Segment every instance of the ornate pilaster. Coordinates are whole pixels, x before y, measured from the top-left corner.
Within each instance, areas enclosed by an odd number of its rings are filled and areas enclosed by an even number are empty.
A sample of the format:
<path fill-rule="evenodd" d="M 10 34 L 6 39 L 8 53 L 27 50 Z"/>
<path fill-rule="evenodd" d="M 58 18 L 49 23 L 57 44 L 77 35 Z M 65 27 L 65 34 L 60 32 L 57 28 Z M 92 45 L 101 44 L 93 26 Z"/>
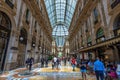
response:
<path fill-rule="evenodd" d="M 13 29 L 12 34 L 10 38 L 8 50 L 9 52 L 8 51 L 6 61 L 5 68 L 3 69 L 7 70 L 16 68 L 17 58 L 18 52 L 18 48 L 19 36 L 19 32 L 18 32 L 14 30 Z"/>

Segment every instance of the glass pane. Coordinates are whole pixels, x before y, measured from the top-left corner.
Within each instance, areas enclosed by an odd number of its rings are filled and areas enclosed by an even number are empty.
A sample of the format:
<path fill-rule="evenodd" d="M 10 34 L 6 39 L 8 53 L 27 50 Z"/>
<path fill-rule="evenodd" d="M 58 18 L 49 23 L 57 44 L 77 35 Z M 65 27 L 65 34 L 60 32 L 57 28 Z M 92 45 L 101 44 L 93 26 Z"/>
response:
<path fill-rule="evenodd" d="M 100 28 L 97 32 L 97 38 L 98 38 L 104 35 L 104 33 L 102 28 Z"/>
<path fill-rule="evenodd" d="M 53 28 L 53 31 L 52 36 L 53 34 L 56 39 L 57 45 L 60 46 L 64 45 L 65 37 L 65 35 L 68 35 L 68 29 L 70 25 L 71 20 L 73 15 L 77 0 L 44 0 L 45 2 L 45 3 L 47 10 L 50 21 Z"/>

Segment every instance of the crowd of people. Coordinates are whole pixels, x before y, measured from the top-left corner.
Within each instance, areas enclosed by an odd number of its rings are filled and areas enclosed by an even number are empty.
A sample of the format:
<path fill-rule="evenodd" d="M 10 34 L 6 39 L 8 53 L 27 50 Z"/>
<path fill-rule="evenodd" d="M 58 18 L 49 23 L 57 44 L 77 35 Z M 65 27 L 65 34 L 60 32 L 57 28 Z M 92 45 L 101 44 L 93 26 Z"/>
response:
<path fill-rule="evenodd" d="M 64 57 L 62 58 L 54 56 L 52 60 L 52 69 L 60 69 L 61 65 L 61 61 L 64 62 L 64 66 L 66 66 L 67 62 L 69 62 L 69 58 Z"/>
<path fill-rule="evenodd" d="M 62 58 L 54 56 L 50 62 L 52 62 L 52 69 L 60 69 L 61 65 L 61 60 L 64 64 L 65 67 L 68 62 L 72 67 L 74 69 L 72 69 L 74 72 L 76 67 L 80 68 L 80 73 L 81 71 L 82 77 L 83 79 L 86 80 L 86 78 L 87 76 L 85 75 L 96 75 L 96 80 L 118 80 L 120 73 L 120 69 L 119 69 L 120 67 L 114 63 L 109 61 L 104 61 L 101 59 L 97 57 L 96 60 L 85 60 L 73 57 L 69 58 L 64 57 Z M 29 70 L 30 72 L 33 63 L 34 61 L 35 60 L 31 57 L 32 58 L 28 58 L 26 61 L 26 66 Z M 46 58 L 47 59 L 41 58 L 40 63 L 41 61 L 41 67 L 48 67 L 49 60 Z"/>
<path fill-rule="evenodd" d="M 97 57 L 96 60 L 80 60 L 78 64 L 77 62 L 77 58 L 76 60 L 74 56 L 71 60 L 72 68 L 73 66 L 73 71 L 75 71 L 75 68 L 76 66 L 79 67 L 82 74 L 82 78 L 85 80 L 86 80 L 86 76 L 87 74 L 90 75 L 96 75 L 96 80 L 118 80 L 119 79 L 120 71 L 120 70 L 116 64 L 112 62 L 106 62 Z M 78 65 L 80 66 L 77 66 Z"/>

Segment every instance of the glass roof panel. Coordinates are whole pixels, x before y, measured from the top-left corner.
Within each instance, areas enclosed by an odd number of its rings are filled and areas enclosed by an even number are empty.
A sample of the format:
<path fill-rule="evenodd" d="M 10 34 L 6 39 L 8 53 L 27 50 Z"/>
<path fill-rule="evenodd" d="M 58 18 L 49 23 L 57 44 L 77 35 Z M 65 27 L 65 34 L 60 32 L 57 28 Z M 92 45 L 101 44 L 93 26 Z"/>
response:
<path fill-rule="evenodd" d="M 53 32 L 52 34 L 55 38 L 58 46 L 59 45 L 63 45 L 64 42 L 60 42 L 62 41 L 66 41 L 62 39 L 65 39 L 65 36 L 68 35 L 68 29 L 70 25 L 71 20 L 74 12 L 77 1 L 78 0 L 44 0 L 48 14 L 51 24 L 53 28 Z"/>
<path fill-rule="evenodd" d="M 53 30 L 53 34 L 51 35 L 57 36 L 61 36 L 68 35 L 68 29 L 63 25 L 57 25 Z M 62 33 L 62 34 L 61 35 L 61 33 Z"/>

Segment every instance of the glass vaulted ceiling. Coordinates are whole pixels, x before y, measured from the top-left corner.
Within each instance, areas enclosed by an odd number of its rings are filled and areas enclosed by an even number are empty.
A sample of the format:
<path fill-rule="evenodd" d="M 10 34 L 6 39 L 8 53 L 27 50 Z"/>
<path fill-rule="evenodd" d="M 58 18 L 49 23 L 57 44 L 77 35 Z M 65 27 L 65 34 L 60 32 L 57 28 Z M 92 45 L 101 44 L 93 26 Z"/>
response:
<path fill-rule="evenodd" d="M 77 0 L 44 0 L 45 2 L 46 7 L 50 21 L 53 29 L 53 33 L 52 34 L 56 41 L 58 47 L 62 47 L 64 45 L 65 39 L 68 34 L 68 29 L 70 25 L 71 21 L 75 8 Z"/>

